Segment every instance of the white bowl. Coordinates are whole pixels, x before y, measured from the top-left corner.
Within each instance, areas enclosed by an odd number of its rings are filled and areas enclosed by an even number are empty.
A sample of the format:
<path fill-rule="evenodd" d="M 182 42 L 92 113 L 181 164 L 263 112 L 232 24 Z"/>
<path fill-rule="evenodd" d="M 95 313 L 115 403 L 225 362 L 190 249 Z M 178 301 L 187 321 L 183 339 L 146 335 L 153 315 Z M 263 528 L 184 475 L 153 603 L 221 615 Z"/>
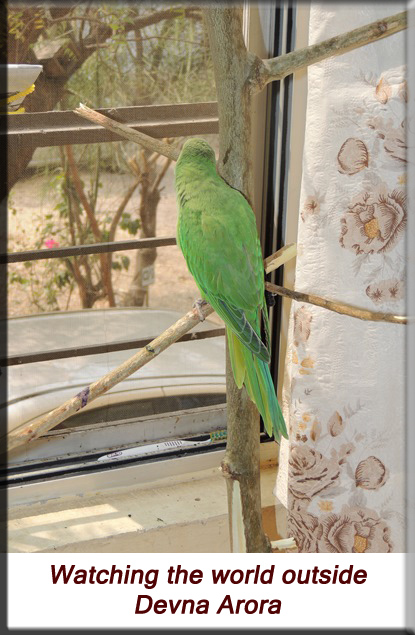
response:
<path fill-rule="evenodd" d="M 30 87 L 36 80 L 42 70 L 42 65 L 16 64 L 9 64 L 5 65 L 0 65 L 0 72 L 7 68 L 7 92 L 10 94 L 23 91 Z"/>

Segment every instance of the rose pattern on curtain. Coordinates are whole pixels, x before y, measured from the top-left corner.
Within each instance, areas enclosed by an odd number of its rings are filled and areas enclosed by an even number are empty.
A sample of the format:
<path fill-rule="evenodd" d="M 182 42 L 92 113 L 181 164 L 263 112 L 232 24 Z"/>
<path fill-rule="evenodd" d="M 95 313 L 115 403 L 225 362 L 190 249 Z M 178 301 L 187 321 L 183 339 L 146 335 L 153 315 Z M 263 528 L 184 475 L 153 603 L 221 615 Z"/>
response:
<path fill-rule="evenodd" d="M 288 511 L 287 535 L 294 537 L 300 552 L 404 552 L 404 376 L 405 326 L 359 320 L 304 303 L 292 302 L 290 318 L 283 395 L 284 415 L 290 426 L 290 442 L 282 442 L 276 494 Z M 295 289 L 374 310 L 405 314 L 406 143 L 406 94 L 404 34 L 400 33 L 352 52 L 309 67 L 307 115 L 301 190 Z M 310 44 L 404 10 L 400 4 L 360 5 L 311 4 L 310 19 Z"/>

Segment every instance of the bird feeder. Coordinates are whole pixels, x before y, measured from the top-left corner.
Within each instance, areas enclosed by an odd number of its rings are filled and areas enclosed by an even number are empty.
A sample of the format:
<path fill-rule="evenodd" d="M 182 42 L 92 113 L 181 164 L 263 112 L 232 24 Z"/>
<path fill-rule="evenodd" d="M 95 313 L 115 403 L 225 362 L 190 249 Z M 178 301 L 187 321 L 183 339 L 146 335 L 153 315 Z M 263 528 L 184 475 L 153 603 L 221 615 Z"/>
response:
<path fill-rule="evenodd" d="M 34 91 L 35 87 L 35 82 L 43 67 L 40 65 L 18 64 L 9 64 L 5 65 L 0 65 L 0 73 L 6 79 L 7 92 L 0 95 L 0 114 L 19 114 L 25 111 L 22 104 L 26 96 Z"/>

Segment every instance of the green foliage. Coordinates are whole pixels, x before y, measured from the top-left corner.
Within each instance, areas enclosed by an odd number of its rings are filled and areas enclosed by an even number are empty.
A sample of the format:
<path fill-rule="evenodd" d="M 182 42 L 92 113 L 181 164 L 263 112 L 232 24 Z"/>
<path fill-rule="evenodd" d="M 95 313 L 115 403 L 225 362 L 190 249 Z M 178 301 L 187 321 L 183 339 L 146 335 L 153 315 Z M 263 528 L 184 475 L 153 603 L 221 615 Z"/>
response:
<path fill-rule="evenodd" d="M 127 256 L 123 256 L 120 258 L 120 262 L 116 261 L 112 263 L 112 269 L 121 271 L 122 270 L 128 271 L 130 264 L 130 260 Z"/>
<path fill-rule="evenodd" d="M 66 308 L 63 304 L 63 300 L 62 291 L 68 289 L 71 293 L 74 288 L 74 280 L 66 268 L 64 261 L 56 259 L 52 260 L 38 261 L 32 261 L 10 265 L 8 277 L 9 284 L 13 284 L 23 293 L 25 297 L 29 296 L 31 305 L 41 312 L 48 311 L 56 311 Z"/>
<path fill-rule="evenodd" d="M 124 212 L 121 219 L 120 224 L 120 228 L 127 231 L 131 235 L 136 235 L 141 225 L 139 218 L 132 219 L 130 213 Z"/>
<path fill-rule="evenodd" d="M 8 30 L 9 36 L 13 36 L 16 39 L 22 39 L 25 25 L 23 18 L 23 10 L 15 10 L 17 11 L 9 12 L 8 17 Z"/>

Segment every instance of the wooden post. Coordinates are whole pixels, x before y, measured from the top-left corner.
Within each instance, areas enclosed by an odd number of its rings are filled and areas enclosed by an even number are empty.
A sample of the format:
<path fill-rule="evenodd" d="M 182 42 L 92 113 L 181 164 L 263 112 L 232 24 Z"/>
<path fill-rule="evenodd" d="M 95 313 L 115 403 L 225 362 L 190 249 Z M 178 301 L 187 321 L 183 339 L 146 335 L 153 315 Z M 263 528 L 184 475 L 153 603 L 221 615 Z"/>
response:
<path fill-rule="evenodd" d="M 242 9 L 229 6 L 224 9 L 223 5 L 210 5 L 204 12 L 213 60 L 218 100 L 220 145 L 218 170 L 227 183 L 242 192 L 251 204 L 253 199 L 253 167 L 251 163 L 251 123 L 252 101 L 250 88 L 247 80 L 252 69 L 252 57 L 247 51 L 243 40 L 242 23 Z M 227 351 L 227 422 L 228 438 L 226 454 L 221 468 L 227 479 L 228 500 L 231 540 L 231 551 L 236 552 L 268 552 L 272 550 L 262 527 L 261 500 L 259 471 L 260 459 L 259 414 L 244 388 L 240 390 L 236 387 Z"/>

